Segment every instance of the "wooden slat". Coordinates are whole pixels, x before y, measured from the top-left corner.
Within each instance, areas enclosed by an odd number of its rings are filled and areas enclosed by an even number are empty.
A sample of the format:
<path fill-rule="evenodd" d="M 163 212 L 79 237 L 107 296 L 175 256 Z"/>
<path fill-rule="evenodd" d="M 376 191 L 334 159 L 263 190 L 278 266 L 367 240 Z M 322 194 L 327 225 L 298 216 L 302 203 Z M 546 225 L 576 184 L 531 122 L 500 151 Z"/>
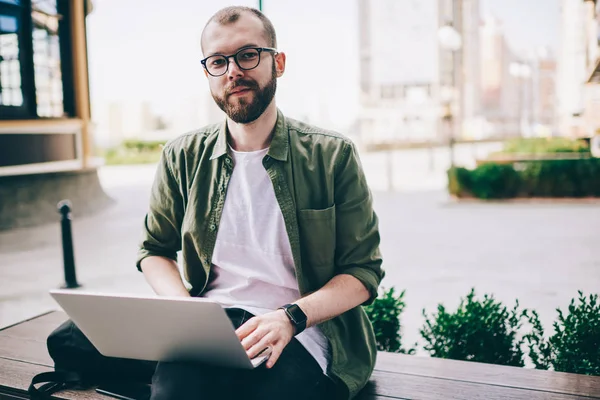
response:
<path fill-rule="evenodd" d="M 555 400 L 598 399 L 598 397 L 588 397 L 533 390 L 460 381 L 403 374 L 398 374 L 375 371 L 371 379 L 372 383 L 366 390 L 365 396 L 369 393 L 374 393 L 380 396 L 389 396 L 399 398 L 427 400 L 519 400 L 525 399 L 532 400 Z"/>
<path fill-rule="evenodd" d="M 600 377 L 530 369 L 489 364 L 425 357 L 379 352 L 377 361 L 376 369 L 380 371 L 410 374 L 427 377 L 449 379 L 494 385 L 545 391 L 583 396 L 600 397 Z"/>
<path fill-rule="evenodd" d="M 45 342 L 49 334 L 69 317 L 62 311 L 57 311 L 46 314 L 0 330 L 0 337 L 7 336 L 19 338 L 36 340 L 41 342 Z"/>
<path fill-rule="evenodd" d="M 4 358 L 52 367 L 54 364 L 47 350 L 46 344 L 41 342 L 29 339 L 21 339 L 7 336 L 5 337 L 0 336 L 0 358 Z"/>

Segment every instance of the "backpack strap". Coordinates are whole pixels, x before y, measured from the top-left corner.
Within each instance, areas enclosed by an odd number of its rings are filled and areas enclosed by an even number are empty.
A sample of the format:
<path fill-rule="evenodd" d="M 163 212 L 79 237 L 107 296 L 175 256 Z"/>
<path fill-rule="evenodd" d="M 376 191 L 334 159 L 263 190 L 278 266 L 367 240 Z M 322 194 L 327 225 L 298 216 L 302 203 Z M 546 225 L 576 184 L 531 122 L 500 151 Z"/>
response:
<path fill-rule="evenodd" d="M 33 400 L 45 400 L 52 399 L 52 395 L 57 392 L 63 390 L 74 388 L 80 385 L 82 381 L 80 374 L 74 372 L 62 371 L 52 371 L 38 374 L 34 376 L 28 389 L 28 393 Z M 34 386 L 41 383 L 45 383 L 38 388 Z"/>

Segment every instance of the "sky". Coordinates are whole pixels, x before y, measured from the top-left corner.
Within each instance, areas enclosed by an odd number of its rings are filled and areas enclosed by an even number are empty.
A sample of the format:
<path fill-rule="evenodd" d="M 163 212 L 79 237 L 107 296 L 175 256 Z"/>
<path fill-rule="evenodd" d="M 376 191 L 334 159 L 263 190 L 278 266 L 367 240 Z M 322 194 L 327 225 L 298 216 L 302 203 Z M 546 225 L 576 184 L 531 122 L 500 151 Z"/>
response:
<path fill-rule="evenodd" d="M 234 4 L 257 7 L 258 0 L 239 0 L 235 3 L 225 0 L 172 0 L 165 2 L 154 0 L 94 0 L 95 7 L 88 19 L 89 62 L 92 105 L 114 101 L 149 101 L 158 113 L 169 113 L 190 99 L 207 98 L 209 91 L 201 66 L 200 34 L 208 18 L 222 7 Z M 298 118 L 313 116 L 331 120 L 332 126 L 343 126 L 349 124 L 358 111 L 358 12 L 355 0 L 263 0 L 264 11 L 274 24 L 278 35 L 278 48 L 287 54 L 287 67 L 284 75 L 278 82 L 277 105 L 290 116 Z M 503 20 L 509 44 L 517 50 L 526 50 L 545 45 L 557 49 L 558 39 L 559 0 L 481 0 L 482 14 L 491 14 Z"/>

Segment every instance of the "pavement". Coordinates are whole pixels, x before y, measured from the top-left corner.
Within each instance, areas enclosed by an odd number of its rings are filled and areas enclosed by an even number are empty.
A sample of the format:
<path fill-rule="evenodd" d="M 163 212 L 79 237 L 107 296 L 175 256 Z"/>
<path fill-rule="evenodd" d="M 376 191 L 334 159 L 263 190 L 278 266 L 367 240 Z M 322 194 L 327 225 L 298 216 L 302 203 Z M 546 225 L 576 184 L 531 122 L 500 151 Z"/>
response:
<path fill-rule="evenodd" d="M 401 171 L 389 180 L 382 171 L 381 157 L 364 156 L 365 171 L 374 193 L 376 211 L 380 218 L 381 246 L 386 274 L 381 286 L 406 290 L 406 308 L 401 320 L 405 345 L 419 340 L 419 329 L 423 324 L 422 310 L 432 313 L 440 303 L 453 310 L 473 286 L 479 295 L 492 294 L 511 308 L 517 298 L 521 305 L 538 311 L 543 323 L 550 332 L 557 306 L 565 309 L 579 289 L 588 294 L 600 291 L 600 202 L 458 203 L 450 200 L 444 190 L 443 163 L 438 163 L 437 170 L 422 168 L 409 172 L 417 164 L 403 155 L 391 155 L 395 171 Z M 108 209 L 93 216 L 79 217 L 74 204 L 73 231 L 77 277 L 84 290 L 117 293 L 152 293 L 141 274 L 136 269 L 134 264 L 155 165 L 102 167 L 99 174 L 106 191 L 116 202 Z M 0 232 L 0 327 L 7 326 L 49 310 L 59 309 L 46 292 L 63 284 L 63 266 L 58 215 L 57 224 Z"/>

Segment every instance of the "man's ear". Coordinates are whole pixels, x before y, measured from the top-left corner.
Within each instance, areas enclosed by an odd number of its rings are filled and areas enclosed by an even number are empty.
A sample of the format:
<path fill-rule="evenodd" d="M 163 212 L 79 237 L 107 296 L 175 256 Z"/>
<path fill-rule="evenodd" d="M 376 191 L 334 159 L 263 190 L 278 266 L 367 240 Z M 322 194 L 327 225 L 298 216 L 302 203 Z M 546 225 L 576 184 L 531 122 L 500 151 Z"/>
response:
<path fill-rule="evenodd" d="M 203 67 L 204 75 L 208 78 L 209 75 L 206 69 L 204 68 Z"/>
<path fill-rule="evenodd" d="M 274 58 L 276 70 L 276 75 L 278 78 L 282 76 L 285 71 L 286 60 L 286 56 L 285 53 L 281 52 L 276 54 Z"/>

